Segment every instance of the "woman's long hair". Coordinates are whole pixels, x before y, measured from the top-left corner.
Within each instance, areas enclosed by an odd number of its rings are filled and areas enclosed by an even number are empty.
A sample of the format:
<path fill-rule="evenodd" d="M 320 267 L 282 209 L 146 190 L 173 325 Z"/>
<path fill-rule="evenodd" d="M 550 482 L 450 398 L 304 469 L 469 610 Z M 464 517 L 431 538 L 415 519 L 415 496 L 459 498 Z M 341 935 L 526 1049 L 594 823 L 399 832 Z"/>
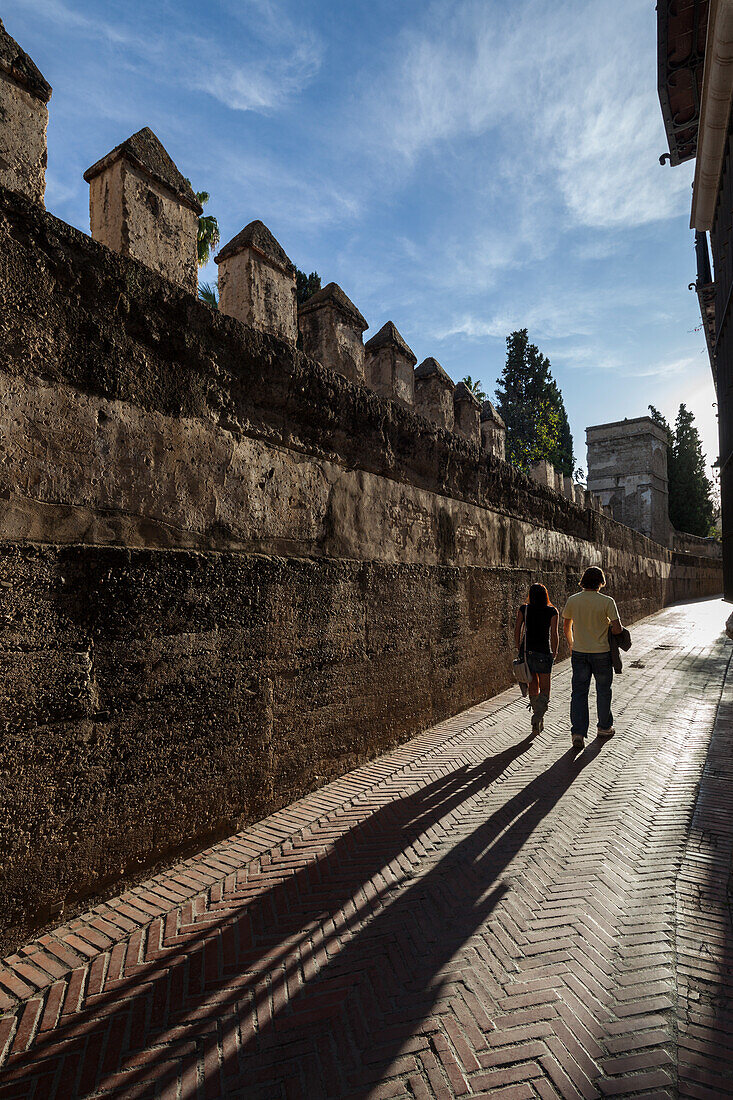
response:
<path fill-rule="evenodd" d="M 535 606 L 547 607 L 552 606 L 546 586 L 540 583 L 534 583 L 530 586 L 527 600 L 527 604 Z"/>

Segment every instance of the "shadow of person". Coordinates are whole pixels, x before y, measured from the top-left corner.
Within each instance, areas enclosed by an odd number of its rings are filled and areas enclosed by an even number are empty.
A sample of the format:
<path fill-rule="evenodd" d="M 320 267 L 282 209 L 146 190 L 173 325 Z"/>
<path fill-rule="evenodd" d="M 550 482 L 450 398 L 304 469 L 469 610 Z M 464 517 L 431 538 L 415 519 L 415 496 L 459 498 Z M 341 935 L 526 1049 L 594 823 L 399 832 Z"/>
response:
<path fill-rule="evenodd" d="M 352 934 L 364 918 L 364 909 L 397 887 L 397 877 L 386 869 L 422 840 L 421 852 L 433 846 L 429 831 L 466 801 L 487 788 L 533 743 L 531 735 L 473 767 L 463 766 L 370 812 L 368 804 L 356 804 L 351 811 L 359 820 L 303 865 L 314 842 L 303 841 L 299 868 L 279 867 L 277 859 L 262 871 L 280 879 L 251 897 L 254 872 L 224 900 L 219 921 L 213 905 L 199 931 L 185 935 L 166 952 L 148 951 L 150 943 L 141 947 L 141 957 L 151 955 L 151 961 L 129 967 L 130 974 L 39 1038 L 30 1050 L 9 1060 L 2 1081 L 29 1082 L 44 1070 L 44 1060 L 58 1058 L 59 1044 L 65 1044 L 66 1056 L 82 1050 L 91 1038 L 106 1036 L 105 1049 L 120 1051 L 115 1064 L 106 1059 L 103 1072 L 94 1074 L 91 1087 L 66 1090 L 64 1098 L 85 1095 L 146 1050 L 144 1065 L 125 1073 L 125 1095 L 140 1083 L 168 1075 L 176 1043 L 152 1049 L 175 1028 L 186 1030 L 186 1043 L 231 1006 L 253 997 L 258 1006 L 257 1021 L 264 1019 L 260 986 L 265 975 L 269 998 L 277 1005 L 291 980 L 293 942 L 301 941 L 307 954 L 316 927 L 330 920 L 335 942 Z M 319 969 L 317 954 L 313 949 L 308 975 Z M 375 890 L 370 884 L 382 876 L 383 885 Z M 258 1035 L 267 1025 L 257 1022 Z M 413 872 L 407 863 L 403 877 Z"/>
<path fill-rule="evenodd" d="M 269 1088 L 269 1095 L 301 1096 L 310 1100 L 367 1096 L 401 1052 L 405 1043 L 418 1033 L 435 1010 L 446 982 L 463 980 L 471 962 L 461 958 L 461 949 L 485 923 L 509 886 L 499 880 L 506 867 L 581 772 L 597 757 L 602 743 L 596 741 L 578 758 L 571 750 L 508 801 L 472 833 L 425 870 L 417 869 L 414 882 L 364 924 L 343 946 L 336 945 L 318 975 L 291 994 L 287 1005 L 247 1039 L 222 1067 L 224 1095 L 251 1100 L 260 1086 Z"/>

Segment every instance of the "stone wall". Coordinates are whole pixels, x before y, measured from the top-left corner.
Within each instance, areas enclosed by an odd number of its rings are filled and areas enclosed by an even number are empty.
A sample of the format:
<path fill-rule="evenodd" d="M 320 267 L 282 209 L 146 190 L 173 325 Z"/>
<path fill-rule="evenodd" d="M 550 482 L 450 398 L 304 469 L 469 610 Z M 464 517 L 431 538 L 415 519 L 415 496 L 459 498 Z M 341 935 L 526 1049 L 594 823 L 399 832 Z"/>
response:
<path fill-rule="evenodd" d="M 599 497 L 603 506 L 608 508 L 615 519 L 646 534 L 664 545 L 671 545 L 673 532 L 668 515 L 667 440 L 664 430 L 649 417 L 640 417 L 588 427 L 586 431 L 588 454 L 588 489 Z"/>
<path fill-rule="evenodd" d="M 708 557 L 722 562 L 722 544 L 719 538 L 711 537 L 706 538 L 675 531 L 673 537 L 673 549 L 680 553 L 687 553 L 699 557 Z"/>
<path fill-rule="evenodd" d="M 672 552 L 601 514 L 530 480 L 468 440 L 312 361 L 290 344 L 214 312 L 176 285 L 57 221 L 18 195 L 0 190 L 0 648 L 1 657 L 0 934 L 6 947 L 70 903 L 174 854 L 258 818 L 431 724 L 509 685 L 513 615 L 531 580 L 542 580 L 560 606 L 588 564 L 601 564 L 628 622 L 674 599 L 719 591 L 719 563 Z"/>
<path fill-rule="evenodd" d="M 235 831 L 426 727 L 508 686 L 513 618 L 531 580 L 545 582 L 559 606 L 577 586 L 578 571 L 555 559 L 541 566 L 453 567 L 228 553 L 0 544 L 0 613 L 2 780 L 0 831 L 3 871 L 0 883 L 0 943 L 7 947 L 65 906 L 180 850 Z M 664 561 L 634 557 L 621 569 L 618 557 L 603 549 L 590 555 L 612 567 L 610 587 L 627 622 L 656 609 L 671 597 L 703 595 L 719 586 L 719 570 L 686 562 L 680 575 Z"/>

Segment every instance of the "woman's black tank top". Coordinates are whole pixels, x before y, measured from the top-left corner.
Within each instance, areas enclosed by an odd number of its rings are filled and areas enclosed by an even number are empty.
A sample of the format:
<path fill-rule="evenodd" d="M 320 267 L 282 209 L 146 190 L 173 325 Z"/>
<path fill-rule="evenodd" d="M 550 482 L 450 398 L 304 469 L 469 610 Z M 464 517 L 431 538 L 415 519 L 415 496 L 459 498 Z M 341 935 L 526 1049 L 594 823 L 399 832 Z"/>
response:
<path fill-rule="evenodd" d="M 552 620 L 558 613 L 556 608 L 552 605 L 544 607 L 524 604 L 520 609 L 525 617 L 527 648 L 529 652 L 551 653 L 550 640 L 550 629 Z"/>

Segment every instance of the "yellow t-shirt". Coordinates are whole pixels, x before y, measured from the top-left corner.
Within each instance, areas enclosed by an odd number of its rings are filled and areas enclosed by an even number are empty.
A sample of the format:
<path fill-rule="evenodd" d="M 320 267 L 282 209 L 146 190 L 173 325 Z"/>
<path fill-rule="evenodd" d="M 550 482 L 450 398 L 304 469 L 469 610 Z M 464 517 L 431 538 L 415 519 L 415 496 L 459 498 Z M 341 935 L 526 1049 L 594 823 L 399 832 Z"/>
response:
<path fill-rule="evenodd" d="M 597 591 L 583 590 L 569 597 L 563 611 L 563 618 L 571 620 L 573 624 L 573 648 L 581 653 L 596 653 L 609 652 L 608 631 L 609 624 L 619 620 L 620 616 L 614 599 Z"/>

